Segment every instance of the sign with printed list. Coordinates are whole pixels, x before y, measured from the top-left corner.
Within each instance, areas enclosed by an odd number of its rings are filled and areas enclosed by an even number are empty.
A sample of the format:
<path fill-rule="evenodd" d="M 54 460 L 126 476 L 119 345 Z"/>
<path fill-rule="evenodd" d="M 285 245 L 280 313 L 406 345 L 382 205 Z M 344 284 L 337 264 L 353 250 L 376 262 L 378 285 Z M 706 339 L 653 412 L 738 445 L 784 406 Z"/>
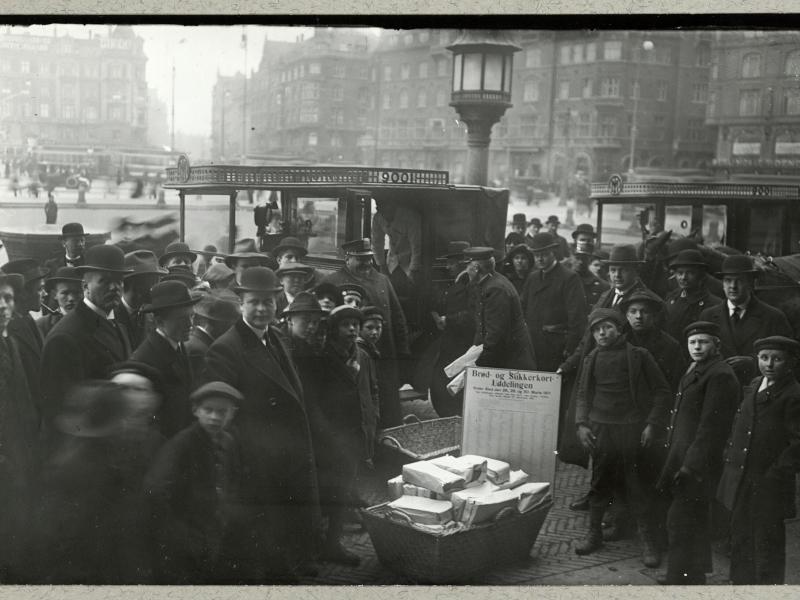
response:
<path fill-rule="evenodd" d="M 474 454 L 508 462 L 513 469 L 523 469 L 530 477 L 529 481 L 554 482 L 561 382 L 561 375 L 555 373 L 478 367 L 471 366 L 466 368 L 462 445 L 462 454 Z"/>

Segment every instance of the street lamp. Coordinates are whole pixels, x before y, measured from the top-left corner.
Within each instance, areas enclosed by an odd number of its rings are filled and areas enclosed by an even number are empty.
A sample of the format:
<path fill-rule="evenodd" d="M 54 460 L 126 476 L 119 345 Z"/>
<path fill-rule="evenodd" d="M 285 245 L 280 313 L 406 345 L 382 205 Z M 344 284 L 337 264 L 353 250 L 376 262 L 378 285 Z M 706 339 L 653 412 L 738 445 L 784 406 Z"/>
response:
<path fill-rule="evenodd" d="M 634 93 L 634 100 L 631 127 L 631 134 L 629 158 L 629 174 L 634 174 L 635 152 L 635 147 L 637 132 L 637 120 L 639 99 L 641 88 L 639 82 L 639 74 L 641 63 L 641 56 L 637 58 L 635 76 L 633 89 Z M 654 46 L 653 42 L 649 40 L 642 41 L 642 48 L 645 52 L 649 52 L 653 50 Z"/>
<path fill-rule="evenodd" d="M 450 106 L 455 108 L 460 118 L 467 126 L 468 134 L 467 139 L 468 151 L 466 175 L 466 184 L 486 186 L 488 175 L 489 148 L 492 128 L 511 105 L 511 92 L 513 53 L 522 49 L 509 40 L 503 30 L 463 30 L 461 36 L 451 45 L 446 48 L 453 53 L 453 74 Z"/>
<path fill-rule="evenodd" d="M 225 155 L 225 116 L 226 100 L 230 95 L 230 91 L 226 90 L 222 93 L 221 108 L 221 136 L 219 158 L 221 160 L 223 160 Z"/>

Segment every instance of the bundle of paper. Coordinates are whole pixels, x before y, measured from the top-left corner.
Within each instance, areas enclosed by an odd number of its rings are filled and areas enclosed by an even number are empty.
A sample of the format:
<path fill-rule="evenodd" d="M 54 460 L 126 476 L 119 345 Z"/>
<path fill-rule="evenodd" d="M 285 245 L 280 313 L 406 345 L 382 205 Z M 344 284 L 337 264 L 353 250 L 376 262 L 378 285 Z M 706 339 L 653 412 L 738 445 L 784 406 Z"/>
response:
<path fill-rule="evenodd" d="M 538 482 L 534 483 L 526 483 L 516 488 L 512 491 L 519 494 L 517 506 L 520 513 L 523 513 L 534 508 L 549 494 L 550 484 L 546 482 Z"/>
<path fill-rule="evenodd" d="M 487 464 L 486 460 L 475 460 L 468 457 L 454 457 L 449 455 L 439 457 L 430 459 L 429 462 L 441 468 L 456 474 L 464 478 L 467 485 L 477 481 L 482 481 L 486 479 Z"/>
<path fill-rule="evenodd" d="M 403 465 L 402 476 L 404 482 L 416 485 L 440 494 L 445 495 L 455 490 L 463 489 L 465 485 L 465 481 L 462 477 L 436 466 L 427 461 L 420 461 Z"/>
<path fill-rule="evenodd" d="M 443 369 L 448 378 L 452 378 L 464 370 L 468 366 L 474 366 L 476 361 L 483 351 L 483 344 L 479 345 L 473 345 L 461 356 L 456 359 Z"/>
<path fill-rule="evenodd" d="M 452 520 L 452 506 L 451 502 L 444 500 L 437 500 L 414 496 L 403 496 L 387 504 L 388 506 L 401 512 L 409 516 L 413 522 L 425 525 L 441 525 Z"/>
<path fill-rule="evenodd" d="M 413 484 L 405 483 L 402 485 L 403 491 L 403 495 L 421 497 L 440 500 L 445 500 L 449 498 L 445 495 L 442 495 L 422 487 Z"/>
<path fill-rule="evenodd" d="M 515 490 L 496 490 L 491 493 L 481 496 L 467 498 L 463 506 L 460 517 L 460 521 L 466 525 L 469 526 L 484 522 L 493 518 L 503 509 L 507 507 L 512 507 L 516 508 L 519 500 L 519 496 Z"/>
<path fill-rule="evenodd" d="M 465 388 L 465 381 L 466 371 L 461 371 L 447 384 L 446 388 L 449 394 L 454 397 Z"/>
<path fill-rule="evenodd" d="M 393 500 L 398 498 L 403 495 L 403 482 L 402 475 L 399 475 L 391 479 L 387 480 L 387 489 L 389 498 Z"/>
<path fill-rule="evenodd" d="M 485 461 L 487 465 L 486 476 L 489 481 L 498 485 L 508 482 L 510 477 L 510 466 L 507 462 L 475 455 L 464 455 L 460 458 L 467 460 L 478 461 Z"/>
<path fill-rule="evenodd" d="M 450 497 L 453 507 L 454 518 L 461 521 L 464 505 L 469 499 L 479 497 L 484 497 L 498 491 L 498 487 L 490 482 L 485 481 L 474 486 L 458 491 L 452 493 Z"/>
<path fill-rule="evenodd" d="M 517 487 L 527 482 L 529 475 L 522 470 L 515 470 L 510 472 L 509 479 L 507 482 L 498 485 L 498 489 L 512 489 Z"/>

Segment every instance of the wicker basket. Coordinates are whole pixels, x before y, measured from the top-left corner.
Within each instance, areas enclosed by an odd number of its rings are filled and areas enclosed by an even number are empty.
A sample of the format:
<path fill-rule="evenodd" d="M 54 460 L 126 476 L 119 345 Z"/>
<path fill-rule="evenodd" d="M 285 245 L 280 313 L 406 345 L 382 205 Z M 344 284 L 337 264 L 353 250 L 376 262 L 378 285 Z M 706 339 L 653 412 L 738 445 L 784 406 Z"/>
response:
<path fill-rule="evenodd" d="M 413 414 L 404 418 L 405 425 L 384 429 L 379 432 L 377 438 L 382 456 L 389 462 L 400 465 L 450 454 L 459 455 L 461 440 L 461 417 L 457 416 L 421 421 Z"/>
<path fill-rule="evenodd" d="M 528 559 L 530 552 L 553 502 L 549 496 L 537 506 L 521 515 L 515 508 L 509 507 L 500 512 L 494 521 L 452 533 L 435 534 L 415 529 L 401 516 L 384 504 L 362 510 L 363 521 L 380 562 L 389 569 L 408 578 L 412 583 L 462 583 L 496 566 L 503 566 Z"/>

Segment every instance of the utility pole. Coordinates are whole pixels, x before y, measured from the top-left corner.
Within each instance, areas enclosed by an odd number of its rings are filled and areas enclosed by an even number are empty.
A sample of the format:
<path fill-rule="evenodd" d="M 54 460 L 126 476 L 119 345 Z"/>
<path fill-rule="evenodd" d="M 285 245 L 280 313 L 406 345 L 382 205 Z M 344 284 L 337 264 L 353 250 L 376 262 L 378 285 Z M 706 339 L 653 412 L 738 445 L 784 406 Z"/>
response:
<path fill-rule="evenodd" d="M 246 162 L 247 150 L 247 75 L 248 52 L 247 41 L 246 26 L 243 26 L 242 31 L 242 43 L 244 50 L 244 68 L 243 91 L 242 118 L 242 152 L 241 163 L 243 166 Z"/>

